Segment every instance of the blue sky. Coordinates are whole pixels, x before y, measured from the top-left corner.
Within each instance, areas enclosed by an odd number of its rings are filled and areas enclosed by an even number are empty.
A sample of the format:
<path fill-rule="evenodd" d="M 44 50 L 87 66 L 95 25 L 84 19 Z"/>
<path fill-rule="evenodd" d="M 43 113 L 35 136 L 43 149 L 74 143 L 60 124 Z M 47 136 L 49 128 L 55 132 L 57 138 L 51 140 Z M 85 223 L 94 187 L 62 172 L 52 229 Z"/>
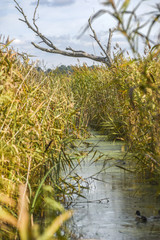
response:
<path fill-rule="evenodd" d="M 99 48 L 92 38 L 89 36 L 90 32 L 88 30 L 81 39 L 77 39 L 81 29 L 85 26 L 89 17 L 100 9 L 104 8 L 101 2 L 106 1 L 96 0 L 40 0 L 40 5 L 38 9 L 38 18 L 37 24 L 41 32 L 53 41 L 53 42 L 58 48 L 63 49 L 69 46 L 76 50 L 83 50 L 89 53 L 93 53 L 99 56 Z M 20 52 L 24 52 L 35 56 L 32 60 L 40 60 L 41 65 L 53 68 L 62 64 L 66 65 L 82 63 L 85 62 L 90 65 L 94 62 L 86 59 L 78 59 L 52 54 L 43 52 L 34 48 L 31 44 L 31 41 L 38 43 L 38 39 L 31 30 L 29 30 L 25 24 L 17 19 L 22 17 L 15 7 L 15 4 L 13 0 L 0 0 L 0 24 L 1 34 L 6 37 L 9 36 L 11 40 L 14 39 L 12 46 Z M 103 15 L 94 22 L 93 26 L 102 43 L 107 44 L 108 29 L 115 27 L 115 21 L 108 15 Z M 32 20 L 35 5 L 34 4 L 35 0 L 18 0 L 19 3 L 30 20 Z M 123 48 L 127 47 L 126 43 L 121 35 L 115 34 L 113 37 L 113 46 L 116 42 Z M 160 1 L 155 0 L 149 0 L 147 5 L 143 5 L 140 11 L 142 12 L 152 10 L 151 6 Z M 132 4 L 131 7 L 137 4 L 138 0 L 131 0 Z"/>

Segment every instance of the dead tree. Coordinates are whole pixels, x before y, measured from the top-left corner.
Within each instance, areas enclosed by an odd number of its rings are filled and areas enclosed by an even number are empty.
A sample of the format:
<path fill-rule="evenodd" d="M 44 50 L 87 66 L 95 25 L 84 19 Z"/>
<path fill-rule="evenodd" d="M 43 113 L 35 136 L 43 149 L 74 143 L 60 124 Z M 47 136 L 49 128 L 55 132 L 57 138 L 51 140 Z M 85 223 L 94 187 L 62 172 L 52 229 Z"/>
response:
<path fill-rule="evenodd" d="M 33 46 L 42 51 L 44 51 L 50 53 L 58 54 L 70 57 L 83 58 L 88 58 L 98 62 L 105 63 L 109 68 L 112 64 L 111 51 L 111 41 L 113 32 L 110 28 L 109 30 L 109 34 L 107 46 L 104 48 L 100 42 L 92 26 L 91 25 L 91 17 L 88 21 L 89 28 L 91 29 L 92 33 L 91 37 L 96 41 L 100 48 L 102 52 L 102 56 L 97 56 L 86 52 L 81 50 L 76 50 L 70 47 L 66 47 L 66 49 L 62 50 L 56 47 L 52 41 L 40 32 L 36 22 L 36 17 L 37 9 L 39 5 L 39 0 L 37 2 L 37 4 L 34 11 L 33 17 L 33 21 L 34 22 L 30 23 L 22 8 L 18 3 L 16 0 L 14 0 L 17 9 L 21 14 L 23 18 L 24 19 L 20 18 L 19 20 L 25 23 L 28 27 L 30 29 L 41 39 L 40 44 L 37 44 L 35 42 L 31 42 Z M 47 47 L 43 47 L 40 45 L 42 42 Z"/>

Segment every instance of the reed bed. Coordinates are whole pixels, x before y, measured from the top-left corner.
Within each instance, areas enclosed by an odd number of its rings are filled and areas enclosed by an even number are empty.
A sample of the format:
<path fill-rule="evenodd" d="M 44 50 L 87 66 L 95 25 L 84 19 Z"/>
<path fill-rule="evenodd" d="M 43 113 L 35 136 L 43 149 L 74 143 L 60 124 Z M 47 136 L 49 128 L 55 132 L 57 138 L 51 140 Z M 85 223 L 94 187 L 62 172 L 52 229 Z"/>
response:
<path fill-rule="evenodd" d="M 70 211 L 67 213 L 59 202 L 64 203 L 67 194 L 73 193 L 77 191 L 75 186 L 68 185 L 62 177 L 60 172 L 73 167 L 76 158 L 70 157 L 69 150 L 71 144 L 74 145 L 74 140 L 81 137 L 80 125 L 78 125 L 78 109 L 76 109 L 73 94 L 70 90 L 70 82 L 65 78 L 51 73 L 47 75 L 43 72 L 38 72 L 36 68 L 36 63 L 29 64 L 29 58 L 25 55 L 20 55 L 12 50 L 8 39 L 5 44 L 1 44 L 0 49 L 0 153 L 0 170 L 1 178 L 0 182 L 1 190 L 0 200 L 1 204 L 0 222 L 1 226 L 0 235 L 0 239 L 40 239 L 51 239 L 51 234 L 56 238 L 55 232 L 60 237 L 59 226 L 72 215 Z M 37 222 L 40 224 L 41 228 L 34 230 Z M 21 222 L 23 226 L 19 224 L 22 220 L 21 213 L 27 219 Z M 53 226 L 54 231 L 49 225 L 54 219 Z M 50 234 L 44 232 L 45 227 Z M 32 235 L 30 238 L 24 233 Z M 78 176 L 75 180 L 73 176 L 74 181 L 78 181 Z M 25 229 L 23 234 L 22 228 Z"/>
<path fill-rule="evenodd" d="M 160 175 L 160 130 L 159 126 L 160 120 L 160 96 L 159 92 L 160 84 L 160 61 L 158 48 L 148 52 L 146 56 L 137 60 L 124 58 L 123 54 L 116 54 L 112 67 L 100 66 L 89 67 L 85 65 L 72 67 L 72 72 L 60 74 L 54 71 L 47 74 L 42 71 L 37 71 L 36 63 L 30 64 L 30 59 L 25 55 L 20 55 L 9 47 L 10 43 L 8 39 L 5 44 L 0 44 L 0 163 L 1 185 L 0 200 L 0 223 L 1 227 L 0 234 L 0 239 L 45 239 L 67 239 L 66 229 L 63 223 L 72 216 L 72 211 L 66 211 L 63 204 L 75 194 L 80 194 L 79 190 L 81 178 L 77 175 L 72 176 L 72 170 L 76 164 L 80 163 L 80 154 L 75 151 L 75 139 L 81 139 L 85 134 L 88 126 L 102 130 L 112 140 L 120 140 L 126 142 L 128 151 L 132 153 L 132 159 L 136 164 L 135 171 L 145 175 L 150 172 L 150 178 Z M 62 176 L 61 172 L 69 169 L 68 177 Z"/>
<path fill-rule="evenodd" d="M 108 135 L 109 139 L 123 141 L 127 144 L 128 152 L 132 152 L 132 161 L 135 161 L 137 165 L 136 172 L 144 173 L 149 172 L 154 175 L 159 176 L 160 170 L 160 144 L 159 140 L 160 136 L 160 107 L 160 95 L 159 91 L 160 85 L 160 68 L 159 49 L 155 50 L 149 51 L 144 58 L 140 57 L 136 60 L 129 58 L 124 58 L 122 54 L 115 56 L 114 63 L 110 69 L 103 67 L 99 67 L 89 68 L 85 66 L 79 68 L 75 67 L 72 77 L 72 88 L 77 104 L 81 105 L 82 115 L 82 119 L 89 125 L 94 128 L 103 130 L 104 133 Z"/>

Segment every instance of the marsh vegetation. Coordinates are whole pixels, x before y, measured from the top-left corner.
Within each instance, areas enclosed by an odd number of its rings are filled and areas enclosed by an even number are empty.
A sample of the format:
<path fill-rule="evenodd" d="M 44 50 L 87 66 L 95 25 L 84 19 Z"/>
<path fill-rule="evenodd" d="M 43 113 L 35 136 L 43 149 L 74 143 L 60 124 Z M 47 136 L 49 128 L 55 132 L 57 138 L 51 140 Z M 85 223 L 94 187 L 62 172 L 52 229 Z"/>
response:
<path fill-rule="evenodd" d="M 67 210 L 74 195 L 82 197 L 83 183 L 84 179 L 74 171 L 88 153 L 84 151 L 78 151 L 77 144 L 84 141 L 89 134 L 88 128 L 97 129 L 107 136 L 107 140 L 124 142 L 126 146 L 125 158 L 129 158 L 132 164 L 132 172 L 139 175 L 145 182 L 158 185 L 156 195 L 160 195 L 159 181 L 160 177 L 160 107 L 160 48 L 158 44 L 150 45 L 150 33 L 153 26 L 159 19 L 159 15 L 155 12 L 146 36 L 141 36 L 147 42 L 143 57 L 139 55 L 135 46 L 136 37 L 140 35 L 140 27 L 134 31 L 130 27 L 131 21 L 135 14 L 136 9 L 131 12 L 126 27 L 123 23 L 124 14 L 127 14 L 127 4 L 131 1 L 124 1 L 124 5 L 117 11 L 113 1 L 105 1 L 114 8 L 112 15 L 119 21 L 118 30 L 126 36 L 135 57 L 125 56 L 121 48 L 116 44 L 112 60 L 110 54 L 110 39 L 107 53 L 109 64 L 96 65 L 92 69 L 86 65 L 80 66 L 72 66 L 72 71 L 68 72 L 48 71 L 38 71 L 36 63 L 31 64 L 27 54 L 19 54 L 10 47 L 11 41 L 2 39 L 0 46 L 0 170 L 1 177 L 0 182 L 1 189 L 0 196 L 0 239 L 19 239 L 23 240 L 32 239 L 40 240 L 55 239 L 68 239 L 70 235 L 65 223 L 73 214 L 72 210 Z M 54 53 L 56 47 L 44 36 L 39 34 L 43 41 L 52 46 Z M 94 34 L 91 23 L 99 15 L 95 15 L 89 22 L 89 26 Z M 21 6 L 17 4 L 19 12 L 24 16 Z M 35 21 L 34 25 L 38 32 L 38 29 Z M 75 55 L 73 49 L 71 55 Z"/>
<path fill-rule="evenodd" d="M 37 71 L 34 64 L 30 65 L 27 58 L 20 56 L 9 47 L 10 41 L 1 46 L 0 82 L 1 132 L 0 149 L 1 193 L 0 197 L 1 205 L 1 239 L 13 239 L 13 235 L 17 239 L 28 239 L 48 239 L 56 232 L 56 238 L 65 239 L 64 235 L 65 229 L 59 230 L 61 223 L 69 218 L 73 214 L 63 207 L 74 194 L 81 195 L 81 177 L 72 173 L 72 168 L 81 161 L 82 152 L 76 152 L 76 140 L 84 140 L 87 135 L 88 126 L 102 131 L 111 140 L 120 140 L 127 144 L 127 152 L 132 154 L 132 162 L 135 161 L 135 172 L 140 174 L 147 181 L 159 183 L 160 164 L 159 127 L 160 115 L 159 104 L 160 70 L 159 49 L 148 53 L 145 57 L 135 60 L 118 55 L 112 67 L 100 66 L 89 68 L 85 65 L 72 67 L 72 73 L 59 74 L 55 71 L 47 73 Z M 68 175 L 64 175 L 66 168 L 71 170 Z M 41 229 L 41 222 L 45 223 Z"/>

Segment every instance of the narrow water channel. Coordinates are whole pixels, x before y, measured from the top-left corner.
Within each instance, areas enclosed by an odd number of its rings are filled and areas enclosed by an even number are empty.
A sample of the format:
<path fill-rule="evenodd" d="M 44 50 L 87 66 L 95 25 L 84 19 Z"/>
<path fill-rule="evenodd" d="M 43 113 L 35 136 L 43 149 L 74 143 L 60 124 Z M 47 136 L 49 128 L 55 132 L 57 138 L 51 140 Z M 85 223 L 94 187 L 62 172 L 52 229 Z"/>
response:
<path fill-rule="evenodd" d="M 160 220 L 155 220 L 150 216 L 156 215 L 160 207 L 160 200 L 155 196 L 155 192 L 158 191 L 157 186 L 144 183 L 137 178 L 132 172 L 123 170 L 125 169 L 131 169 L 132 159 L 127 162 L 123 161 L 122 158 L 124 154 L 124 144 L 120 142 L 113 143 L 113 142 L 106 141 L 106 137 L 96 132 L 92 132 L 92 136 L 86 141 L 88 144 L 81 145 L 79 149 L 81 151 L 90 151 L 94 145 L 94 149 L 92 152 L 86 156 L 80 167 L 76 171 L 85 181 L 88 185 L 90 187 L 82 192 L 85 198 L 79 197 L 74 199 L 72 207 L 75 211 L 74 215 L 71 221 L 71 227 L 79 239 L 89 239 L 112 240 L 156 240 L 160 239 Z M 146 224 L 142 223 L 137 223 L 135 220 L 135 214 L 136 210 L 140 210 L 142 214 L 146 216 L 148 220 Z M 103 155 L 98 161 L 94 162 L 100 155 Z"/>

